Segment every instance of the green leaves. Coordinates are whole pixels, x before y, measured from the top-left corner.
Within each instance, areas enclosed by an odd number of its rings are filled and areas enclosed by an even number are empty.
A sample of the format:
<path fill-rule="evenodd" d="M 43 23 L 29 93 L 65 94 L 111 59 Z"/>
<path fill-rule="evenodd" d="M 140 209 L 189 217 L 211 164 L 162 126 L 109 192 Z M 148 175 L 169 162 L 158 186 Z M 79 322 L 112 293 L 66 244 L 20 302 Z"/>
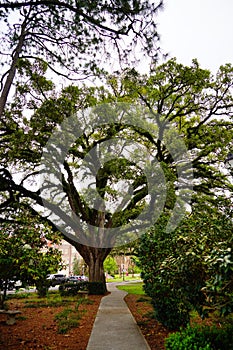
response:
<path fill-rule="evenodd" d="M 139 249 L 139 253 L 140 265 L 142 269 L 145 286 L 145 290 L 152 298 L 155 306 L 158 319 L 167 324 L 173 327 L 179 327 L 182 323 L 179 324 L 180 311 L 178 305 L 182 306 L 183 313 L 188 317 L 188 310 L 196 309 L 202 317 L 208 317 L 208 311 L 216 310 L 225 315 L 233 311 L 233 301 L 232 297 L 233 289 L 233 248 L 232 231 L 233 227 L 232 222 L 232 210 L 228 210 L 227 206 L 231 202 L 226 202 L 222 203 L 217 201 L 210 206 L 204 201 L 199 198 L 198 202 L 192 208 L 192 212 L 171 235 L 167 234 L 162 220 L 158 223 L 143 237 Z M 173 310 L 172 312 L 169 305 L 173 305 Z M 166 295 L 166 303 L 164 300 L 164 295 Z"/>
<path fill-rule="evenodd" d="M 105 87 L 68 86 L 59 93 L 53 90 L 53 83 L 46 78 L 48 64 L 39 59 L 33 64 L 25 60 L 20 61 L 18 67 L 23 81 L 19 82 L 15 99 L 1 122 L 2 133 L 1 156 L 2 166 L 24 171 L 26 180 L 17 186 L 9 177 L 2 177 L 1 188 L 5 201 L 1 207 L 2 212 L 10 201 L 20 201 L 20 197 L 29 197 L 41 205 L 43 194 L 38 191 L 29 191 L 25 186 L 36 183 L 36 176 L 43 150 L 47 151 L 45 146 L 51 135 L 61 128 L 61 123 L 68 120 L 70 116 L 77 115 L 77 119 L 68 129 L 66 134 L 54 139 L 53 149 L 62 151 L 70 133 L 77 129 L 82 131 L 70 146 L 61 167 L 54 167 L 55 175 L 59 177 L 62 170 L 62 189 L 65 193 L 62 199 L 58 196 L 57 209 L 60 214 L 66 203 L 68 209 L 76 214 L 81 223 L 87 223 L 82 232 L 78 223 L 75 232 L 79 239 L 85 232 L 88 241 L 91 235 L 101 240 L 105 228 L 117 228 L 124 224 L 125 233 L 129 224 L 136 220 L 147 206 L 148 185 L 145 173 L 153 178 L 158 177 L 158 182 L 152 188 L 152 196 L 157 205 L 157 209 L 150 213 L 150 218 L 158 211 L 161 216 L 145 241 L 145 255 L 149 261 L 150 253 L 158 263 L 145 261 L 153 272 L 148 274 L 148 283 L 160 283 L 164 278 L 179 295 L 187 295 L 192 288 L 196 293 L 187 301 L 200 306 L 203 302 L 201 288 L 205 287 L 206 269 L 212 250 L 216 248 L 211 241 L 222 242 L 219 236 L 224 225 L 218 222 L 207 206 L 207 202 L 214 206 L 217 198 L 229 196 L 232 191 L 231 178 L 225 173 L 224 161 L 232 143 L 232 66 L 221 67 L 216 78 L 208 71 L 201 68 L 196 60 L 189 68 L 178 63 L 173 59 L 152 69 L 150 76 L 141 75 L 131 68 L 106 78 Z M 180 213 L 190 215 L 189 220 L 182 223 L 182 227 L 173 235 L 167 233 L 165 228 L 171 217 L 175 222 Z M 113 203 L 122 193 L 123 198 L 116 212 L 106 209 L 107 205 Z M 141 167 L 140 159 L 141 154 L 147 159 L 156 165 L 151 173 L 145 162 Z M 135 161 L 125 159 L 124 146 L 135 144 L 130 151 Z M 24 113 L 24 107 L 29 107 L 32 114 L 27 118 Z M 95 106 L 89 116 L 85 114 L 86 108 Z M 118 151 L 109 158 L 113 145 Z M 163 198 L 156 201 L 161 190 L 165 194 Z M 187 284 L 182 282 L 193 278 L 194 283 Z M 119 109 L 122 117 L 126 116 L 126 124 L 119 117 Z M 95 229 L 88 231 L 88 224 L 93 225 Z M 226 210 L 221 208 L 215 214 L 219 219 L 219 212 Z M 180 280 L 186 287 L 178 287 Z M 182 137 L 183 145 L 179 140 L 178 134 Z M 86 261 L 90 261 L 87 257 L 89 253 L 85 252 Z M 182 156 L 185 146 L 188 151 Z M 81 4 L 84 9 L 90 5 Z M 120 100 L 122 109 L 117 107 Z M 53 186 L 56 194 L 56 182 Z M 129 103 L 134 107 L 129 109 Z M 204 198 L 201 204 L 199 198 Z M 200 279 L 195 280 L 196 274 Z M 145 152 L 141 152 L 141 145 Z M 195 203 L 199 203 L 198 210 Z M 179 176 L 181 170 L 185 171 Z"/>
<path fill-rule="evenodd" d="M 28 284 L 30 283 L 35 284 L 39 281 L 45 283 L 46 277 L 47 274 L 57 272 L 62 266 L 61 252 L 55 247 L 59 244 L 61 239 L 58 233 L 53 233 L 48 225 L 42 224 L 38 216 L 32 216 L 30 212 L 25 210 L 21 210 L 15 215 L 11 216 L 10 220 L 1 223 L 0 242 L 0 281 L 13 280 L 20 280 L 24 283 Z"/>
<path fill-rule="evenodd" d="M 58 73 L 64 76 L 74 75 L 77 79 L 77 73 L 84 73 L 84 76 L 90 74 L 93 68 L 95 74 L 100 68 L 100 64 L 103 68 L 102 60 L 110 57 L 109 52 L 115 52 L 121 61 L 128 61 L 129 55 L 135 59 L 130 53 L 139 40 L 143 50 L 152 56 L 156 56 L 158 35 L 155 29 L 156 15 L 156 10 L 162 6 L 162 1 L 152 5 L 149 1 L 137 1 L 133 3 L 129 1 L 120 2 L 116 1 L 109 3 L 98 1 L 85 2 L 81 1 L 62 2 L 58 1 L 52 4 L 48 1 L 46 4 L 36 3 L 29 7 L 28 4 L 19 3 L 15 4 L 10 2 L 5 1 L 0 4 L 0 9 L 4 20 L 8 22 L 11 41 L 9 46 L 13 48 L 23 33 L 23 38 L 24 44 L 19 56 L 27 56 L 31 59 L 38 57 L 43 60 L 47 60 L 49 66 L 54 72 L 58 72 L 57 64 L 64 68 Z M 14 12 L 14 18 L 18 19 L 17 25 L 11 23 L 7 16 Z M 125 36 L 129 36 L 128 44 L 124 46 L 123 39 Z M 22 23 L 23 31 L 19 23 Z"/>

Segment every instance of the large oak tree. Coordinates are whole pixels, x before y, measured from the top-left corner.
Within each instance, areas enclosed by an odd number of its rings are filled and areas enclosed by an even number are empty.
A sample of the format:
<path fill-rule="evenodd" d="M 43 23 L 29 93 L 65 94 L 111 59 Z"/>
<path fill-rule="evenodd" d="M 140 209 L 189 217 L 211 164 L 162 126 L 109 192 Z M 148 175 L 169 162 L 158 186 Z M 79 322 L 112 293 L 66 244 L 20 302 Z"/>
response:
<path fill-rule="evenodd" d="M 30 85 L 19 85 L 15 100 L 8 112 L 8 117 L 3 126 L 13 131 L 2 137 L 1 150 L 1 182 L 2 202 L 0 208 L 2 213 L 15 202 L 21 203 L 25 197 L 31 199 L 30 206 L 44 217 L 56 230 L 58 225 L 66 240 L 76 247 L 89 267 L 91 281 L 105 281 L 103 263 L 115 244 L 119 245 L 137 238 L 153 216 L 158 217 L 162 210 L 170 219 L 170 230 L 177 224 L 184 213 L 187 204 L 193 204 L 189 193 L 204 194 L 209 201 L 226 190 L 233 191 L 228 177 L 222 170 L 222 166 L 232 146 L 232 96 L 233 70 L 230 64 L 221 67 L 215 78 L 209 71 L 201 69 L 195 60 L 190 68 L 179 64 L 175 60 L 171 60 L 153 69 L 150 76 L 141 76 L 134 70 L 127 70 L 120 75 L 107 76 L 108 88 L 66 87 L 58 97 L 51 89 L 53 85 L 42 77 L 44 65 L 21 64 L 22 73 L 30 76 Z M 50 151 L 51 158 L 48 167 L 52 166 L 53 182 L 38 183 L 36 177 L 43 158 Z M 59 134 L 62 125 L 76 114 L 78 117 L 73 125 L 68 123 L 65 135 Z M 33 110 L 30 118 L 23 118 L 25 103 Z M 142 155 L 153 164 L 154 168 L 140 165 Z M 116 203 L 118 210 L 107 210 L 105 202 Z M 128 145 L 137 142 L 137 147 L 130 147 L 133 158 L 127 157 Z M 109 156 L 112 146 L 119 143 L 114 157 Z M 63 162 L 57 162 L 57 157 L 66 147 Z M 97 155 L 102 146 L 104 157 L 102 163 Z M 22 171 L 20 180 L 13 175 L 20 170 Z M 56 136 L 50 143 L 50 150 L 47 144 L 52 134 Z M 54 218 L 54 214 L 63 219 L 58 223 Z M 92 107 L 92 113 L 85 113 L 87 107 Z M 148 193 L 154 206 L 150 207 L 148 200 Z M 146 149 L 146 153 L 141 153 L 140 145 Z M 69 134 L 76 137 L 69 143 Z M 178 131 L 184 143 L 179 143 Z M 145 216 L 143 210 L 149 210 L 149 215 Z M 81 133 L 75 134 L 74 129 L 79 129 Z M 121 202 L 116 202 L 117 197 L 121 198 Z M 144 226 L 140 227 L 139 217 Z M 60 181 L 61 187 L 55 185 Z M 45 192 L 50 189 L 49 196 Z M 154 181 L 157 175 L 159 181 Z M 119 109 L 119 102 L 123 103 Z M 43 206 L 47 210 L 42 212 Z M 92 176 L 91 181 L 86 181 Z"/>

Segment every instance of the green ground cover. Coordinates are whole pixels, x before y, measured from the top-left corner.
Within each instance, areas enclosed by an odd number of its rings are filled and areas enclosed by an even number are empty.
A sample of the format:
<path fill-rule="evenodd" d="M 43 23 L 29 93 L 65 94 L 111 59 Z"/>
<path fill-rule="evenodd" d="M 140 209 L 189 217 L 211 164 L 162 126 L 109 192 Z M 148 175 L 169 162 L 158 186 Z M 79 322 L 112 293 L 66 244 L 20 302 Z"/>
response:
<path fill-rule="evenodd" d="M 140 280 L 140 276 L 138 275 L 136 275 L 132 277 L 132 275 L 127 275 L 129 276 L 124 275 L 124 279 L 123 276 L 119 275 L 115 275 L 114 278 L 108 278 L 106 279 L 108 283 L 115 282 L 130 281 Z"/>
<path fill-rule="evenodd" d="M 143 283 L 141 282 L 137 282 L 139 283 L 132 283 L 124 285 L 121 285 L 117 286 L 118 289 L 123 290 L 130 294 L 143 295 L 145 295 L 145 293 L 143 289 Z"/>

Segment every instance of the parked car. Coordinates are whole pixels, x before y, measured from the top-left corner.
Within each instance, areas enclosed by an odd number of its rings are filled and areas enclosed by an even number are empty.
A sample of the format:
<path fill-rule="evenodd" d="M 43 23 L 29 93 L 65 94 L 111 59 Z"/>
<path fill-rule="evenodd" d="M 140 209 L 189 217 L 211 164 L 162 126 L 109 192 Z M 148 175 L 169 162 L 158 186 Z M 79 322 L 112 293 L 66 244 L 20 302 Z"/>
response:
<path fill-rule="evenodd" d="M 81 276 L 70 276 L 67 278 L 67 282 L 72 283 L 78 283 L 82 281 L 81 278 Z"/>
<path fill-rule="evenodd" d="M 7 290 L 11 291 L 11 290 L 15 289 L 17 290 L 22 287 L 22 282 L 19 280 L 6 280 L 8 281 L 1 280 L 0 283 L 0 289 L 4 288 L 6 283 L 7 285 Z"/>
<path fill-rule="evenodd" d="M 62 274 L 51 274 L 47 276 L 48 277 L 45 279 L 49 281 L 51 286 L 54 286 L 59 285 L 66 282 L 66 275 Z"/>
<path fill-rule="evenodd" d="M 7 286 L 7 290 L 13 290 L 15 288 L 14 285 L 15 281 L 11 280 L 6 280 L 8 281 L 2 280 L 0 280 L 0 290 L 5 289 L 5 286 Z"/>
<path fill-rule="evenodd" d="M 22 286 L 22 282 L 19 280 L 18 280 L 14 282 L 14 288 L 17 290 L 21 288 Z"/>
<path fill-rule="evenodd" d="M 82 275 L 80 276 L 82 281 L 89 281 L 88 277 L 84 275 Z"/>
<path fill-rule="evenodd" d="M 67 282 L 72 282 L 76 283 L 81 282 L 88 281 L 88 277 L 83 275 L 77 275 L 73 276 L 69 276 L 67 279 Z"/>

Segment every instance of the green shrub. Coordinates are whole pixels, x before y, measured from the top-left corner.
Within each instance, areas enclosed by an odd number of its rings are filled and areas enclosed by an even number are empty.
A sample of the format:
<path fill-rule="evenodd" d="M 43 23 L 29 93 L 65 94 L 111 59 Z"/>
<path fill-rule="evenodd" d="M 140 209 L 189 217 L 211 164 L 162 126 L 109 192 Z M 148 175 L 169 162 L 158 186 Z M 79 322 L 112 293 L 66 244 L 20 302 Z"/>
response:
<path fill-rule="evenodd" d="M 146 294 L 152 298 L 158 320 L 170 328 L 175 328 L 188 320 L 188 313 L 189 309 L 197 311 L 202 318 L 209 317 L 207 310 L 220 311 L 220 316 L 225 316 L 233 312 L 233 289 L 232 276 L 233 256 L 232 223 L 230 219 L 232 212 L 228 211 L 227 206 L 219 200 L 211 205 L 206 204 L 206 199 L 197 196 L 193 202 L 192 213 L 186 217 L 174 231 L 167 230 L 171 218 L 169 212 L 164 211 L 152 228 L 144 235 L 140 239 L 137 255 L 139 259 Z M 168 178 L 172 175 L 167 173 L 167 168 L 163 167 Z M 170 198 L 172 204 L 173 193 Z"/>
<path fill-rule="evenodd" d="M 222 328 L 212 327 L 205 327 L 201 328 L 188 326 L 185 330 L 171 334 L 165 341 L 165 346 L 166 350 L 233 350 L 233 325 L 227 325 Z"/>
<path fill-rule="evenodd" d="M 189 314 L 189 309 L 187 309 L 186 305 L 181 301 L 177 299 L 168 298 L 166 299 L 160 299 L 156 300 L 155 298 L 152 298 L 152 304 L 154 308 L 155 312 L 155 318 L 170 330 L 176 330 L 180 328 L 182 326 L 187 326 L 187 323 L 188 325 L 190 319 Z"/>
<path fill-rule="evenodd" d="M 80 319 L 83 313 L 84 312 L 80 312 L 77 310 L 75 310 L 68 308 L 66 309 L 65 309 L 61 312 L 55 316 L 55 319 L 58 323 L 58 332 L 59 334 L 63 334 L 67 333 L 70 329 L 77 327 L 79 324 Z"/>
<path fill-rule="evenodd" d="M 80 282 L 78 283 L 65 283 L 59 286 L 59 291 L 61 296 L 73 296 L 77 295 L 80 290 L 87 290 L 90 295 L 104 295 L 106 290 L 105 289 L 105 284 L 102 282 Z"/>
<path fill-rule="evenodd" d="M 89 299 L 84 298 L 80 298 L 76 303 L 75 308 L 75 310 L 78 310 L 80 305 L 93 305 L 94 301 Z"/>
<path fill-rule="evenodd" d="M 7 296 L 7 300 L 14 299 L 25 299 L 30 298 L 28 297 L 32 294 L 28 292 L 24 292 L 26 293 L 21 292 L 21 293 L 8 294 Z"/>
<path fill-rule="evenodd" d="M 28 308 L 47 307 L 55 307 L 64 306 L 64 304 L 69 304 L 73 301 L 72 298 L 68 298 L 66 299 L 62 298 L 62 296 L 58 294 L 48 294 L 46 298 L 42 298 L 30 299 L 25 301 L 25 307 Z"/>
<path fill-rule="evenodd" d="M 50 286 L 50 282 L 48 280 L 40 279 L 41 280 L 37 280 L 35 283 L 37 291 L 39 297 L 44 298 L 42 297 L 46 297 L 47 294 Z"/>
<path fill-rule="evenodd" d="M 205 327 L 202 331 L 206 339 L 210 340 L 209 341 L 212 345 L 214 350 L 233 350 L 233 326 L 231 325 L 226 325 L 222 327 L 224 328 L 210 327 Z"/>
<path fill-rule="evenodd" d="M 183 298 L 177 293 L 174 291 L 170 290 L 170 288 L 160 283 L 160 284 L 156 282 L 152 287 L 148 283 L 145 287 L 145 290 L 148 295 L 150 295 L 152 304 L 154 309 L 156 319 L 160 322 L 166 327 L 171 330 L 178 330 L 182 327 L 186 327 L 190 320 L 190 315 L 191 307 L 187 300 Z"/>
<path fill-rule="evenodd" d="M 61 296 L 73 296 L 77 295 L 80 290 L 88 290 L 88 282 L 81 282 L 77 283 L 65 283 L 59 286 L 59 291 Z"/>
<path fill-rule="evenodd" d="M 197 328 L 191 328 L 189 325 L 185 330 L 171 334 L 166 340 L 165 342 L 165 346 L 166 350 L 212 350 L 211 344 L 209 342 L 205 337 L 205 335 Z"/>
<path fill-rule="evenodd" d="M 55 315 L 55 320 L 58 320 L 67 319 L 71 312 L 72 314 L 73 310 L 72 308 L 67 308 L 65 309 L 59 313 Z"/>
<path fill-rule="evenodd" d="M 105 286 L 106 285 L 102 282 L 88 282 L 88 290 L 90 295 L 104 295 L 106 291 Z"/>

